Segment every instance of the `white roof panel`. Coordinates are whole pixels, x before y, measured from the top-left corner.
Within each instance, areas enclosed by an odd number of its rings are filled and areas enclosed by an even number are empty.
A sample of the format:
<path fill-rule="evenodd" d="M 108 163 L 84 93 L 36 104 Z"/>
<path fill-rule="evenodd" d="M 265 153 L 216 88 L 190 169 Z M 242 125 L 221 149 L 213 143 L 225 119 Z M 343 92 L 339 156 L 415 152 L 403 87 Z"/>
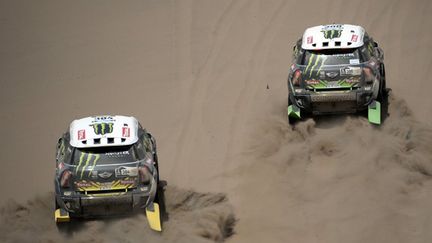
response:
<path fill-rule="evenodd" d="M 70 125 L 70 144 L 74 147 L 82 148 L 91 147 L 117 146 L 128 145 L 132 144 L 138 141 L 138 135 L 139 123 L 134 117 L 120 116 L 108 116 L 93 116 L 75 120 Z"/>
<path fill-rule="evenodd" d="M 333 24 L 329 25 L 323 25 L 312 27 L 306 29 L 303 35 L 302 42 L 302 48 L 308 50 L 336 49 L 347 48 L 356 48 L 362 46 L 364 43 L 363 39 L 365 32 L 364 28 L 360 26 L 345 24 Z"/>

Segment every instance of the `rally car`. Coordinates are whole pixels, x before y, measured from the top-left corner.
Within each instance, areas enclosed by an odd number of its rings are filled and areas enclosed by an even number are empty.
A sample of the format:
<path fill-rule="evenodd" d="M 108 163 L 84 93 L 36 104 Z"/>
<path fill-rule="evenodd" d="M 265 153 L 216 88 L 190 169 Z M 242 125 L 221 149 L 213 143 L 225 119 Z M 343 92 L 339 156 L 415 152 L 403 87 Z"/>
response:
<path fill-rule="evenodd" d="M 385 101 L 387 94 L 383 51 L 378 45 L 365 31 L 363 27 L 354 25 L 342 24 L 333 24 L 312 27 L 307 29 L 293 48 L 293 60 L 288 79 L 288 117 L 290 124 L 305 116 L 344 113 L 355 113 L 367 110 L 369 122 L 373 124 L 382 124 L 382 110 L 387 103 Z"/>
<path fill-rule="evenodd" d="M 56 149 L 56 166 L 54 183 L 55 187 L 55 222 L 59 224 L 68 222 L 73 218 L 85 218 L 121 214 L 145 209 L 150 226 L 153 230 L 161 231 L 160 208 L 158 201 L 159 178 L 158 173 L 158 161 L 155 138 L 145 130 L 134 117 L 120 116 L 95 116 L 75 120 L 70 124 L 69 128 L 58 141 Z"/>

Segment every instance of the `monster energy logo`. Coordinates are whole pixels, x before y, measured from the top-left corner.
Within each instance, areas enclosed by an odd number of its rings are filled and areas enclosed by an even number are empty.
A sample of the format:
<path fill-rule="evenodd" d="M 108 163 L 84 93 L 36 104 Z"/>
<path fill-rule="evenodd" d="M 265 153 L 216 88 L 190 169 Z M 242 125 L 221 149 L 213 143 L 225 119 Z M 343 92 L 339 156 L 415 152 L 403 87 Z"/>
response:
<path fill-rule="evenodd" d="M 99 160 L 100 156 L 99 154 L 94 154 L 90 153 L 86 154 L 87 153 L 81 153 L 79 161 L 77 166 L 75 170 L 75 174 L 78 175 L 79 173 L 80 177 L 81 178 L 82 178 L 84 174 L 85 168 L 90 167 L 91 167 L 90 171 L 88 172 L 88 176 L 92 175 L 91 174 L 91 173 L 96 165 L 97 161 Z M 81 166 L 81 171 L 80 169 Z"/>
<path fill-rule="evenodd" d="M 339 38 L 341 36 L 342 30 L 340 29 L 335 29 L 331 30 L 326 30 L 320 31 L 324 34 L 324 38 L 327 39 Z"/>
<path fill-rule="evenodd" d="M 113 131 L 113 123 L 97 123 L 90 125 L 93 127 L 95 134 L 99 135 L 103 135 L 108 133 L 112 133 Z"/>
<path fill-rule="evenodd" d="M 327 58 L 326 56 L 320 56 L 312 53 L 309 59 L 308 63 L 304 72 L 305 76 L 308 72 L 309 69 L 309 77 L 310 79 L 314 70 L 318 70 L 316 72 L 317 76 L 320 72 Z"/>

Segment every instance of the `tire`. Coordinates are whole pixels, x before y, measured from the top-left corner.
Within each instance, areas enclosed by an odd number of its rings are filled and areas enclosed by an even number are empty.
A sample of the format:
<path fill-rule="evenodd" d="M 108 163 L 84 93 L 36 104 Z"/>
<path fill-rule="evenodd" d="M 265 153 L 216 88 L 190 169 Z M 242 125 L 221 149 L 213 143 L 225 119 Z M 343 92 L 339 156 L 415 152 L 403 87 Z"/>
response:
<path fill-rule="evenodd" d="M 381 102 L 385 102 L 387 97 L 386 77 L 385 74 L 385 68 L 384 64 L 381 64 L 381 70 L 380 91 L 379 89 L 377 100 Z"/>
<path fill-rule="evenodd" d="M 287 114 L 288 123 L 291 125 L 294 125 L 297 119 L 295 119 L 289 116 L 289 114 Z M 288 104 L 287 108 L 288 107 L 291 105 L 292 105 L 292 103 L 289 97 L 288 98 Z"/>

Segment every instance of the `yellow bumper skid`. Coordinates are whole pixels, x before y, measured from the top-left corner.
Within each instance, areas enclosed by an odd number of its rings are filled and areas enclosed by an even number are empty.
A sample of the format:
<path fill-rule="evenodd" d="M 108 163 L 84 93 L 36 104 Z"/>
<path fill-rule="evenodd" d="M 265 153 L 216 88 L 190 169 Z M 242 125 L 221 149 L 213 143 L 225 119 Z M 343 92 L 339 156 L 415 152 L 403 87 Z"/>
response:
<path fill-rule="evenodd" d="M 56 209 L 55 214 L 55 222 L 58 223 L 68 222 L 70 221 L 70 217 L 68 212 L 63 209 Z"/>
<path fill-rule="evenodd" d="M 151 229 L 155 230 L 156 231 L 162 231 L 160 216 L 160 211 L 159 206 L 157 203 L 153 203 L 146 207 L 146 215 Z"/>

